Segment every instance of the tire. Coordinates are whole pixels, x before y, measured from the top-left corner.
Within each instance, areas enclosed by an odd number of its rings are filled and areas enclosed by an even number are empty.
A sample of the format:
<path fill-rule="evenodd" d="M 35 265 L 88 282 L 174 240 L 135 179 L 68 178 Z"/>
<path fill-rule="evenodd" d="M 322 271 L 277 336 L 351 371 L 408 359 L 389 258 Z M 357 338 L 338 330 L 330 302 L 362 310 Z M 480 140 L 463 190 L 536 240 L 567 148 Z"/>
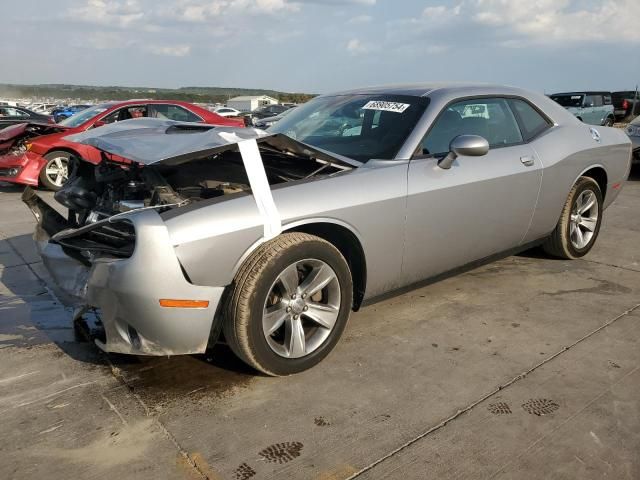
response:
<path fill-rule="evenodd" d="M 49 190 L 56 191 L 60 190 L 68 178 L 68 172 L 71 154 L 64 151 L 53 151 L 44 156 L 47 161 L 41 170 L 39 176 L 40 185 Z M 51 171 L 52 167 L 57 167 L 59 171 L 61 171 L 60 177 L 54 175 Z M 56 178 L 60 178 L 60 182 L 56 182 Z"/>
<path fill-rule="evenodd" d="M 283 234 L 259 247 L 245 262 L 237 274 L 226 301 L 223 322 L 224 336 L 232 351 L 243 361 L 259 371 L 272 376 L 290 375 L 311 368 L 325 358 L 336 345 L 346 326 L 351 310 L 353 294 L 352 277 L 346 260 L 332 244 L 318 237 L 303 233 L 293 232 Z M 317 273 L 316 279 L 325 276 L 334 278 L 316 293 L 303 299 L 306 286 L 305 282 L 312 278 L 313 271 Z M 317 315 L 321 306 L 320 315 L 336 316 L 331 327 L 325 327 L 311 320 L 311 315 Z M 272 334 L 266 333 L 271 327 L 275 328 L 278 322 L 269 323 L 270 312 L 275 312 L 273 318 L 284 318 L 279 327 L 273 330 Z M 283 280 L 293 278 L 297 286 Z M 301 332 L 305 334 L 297 337 L 291 332 Z M 296 292 L 293 297 L 288 292 Z M 296 338 L 305 340 L 296 342 Z"/>
<path fill-rule="evenodd" d="M 607 117 L 604 122 L 603 126 L 610 127 L 612 127 L 614 124 L 614 119 L 611 117 Z"/>
<path fill-rule="evenodd" d="M 569 193 L 556 228 L 543 244 L 543 249 L 550 255 L 565 259 L 576 259 L 584 256 L 591 250 L 598 236 L 603 216 L 603 200 L 602 193 L 598 184 L 594 179 L 587 177 L 580 177 Z M 587 210 L 583 210 L 577 219 L 574 217 L 582 203 L 582 208 L 589 204 L 590 193 L 594 198 L 593 207 Z M 576 224 L 579 219 L 580 224 Z M 578 232 L 574 232 L 577 227 Z M 594 220 L 594 214 L 597 215 Z"/>

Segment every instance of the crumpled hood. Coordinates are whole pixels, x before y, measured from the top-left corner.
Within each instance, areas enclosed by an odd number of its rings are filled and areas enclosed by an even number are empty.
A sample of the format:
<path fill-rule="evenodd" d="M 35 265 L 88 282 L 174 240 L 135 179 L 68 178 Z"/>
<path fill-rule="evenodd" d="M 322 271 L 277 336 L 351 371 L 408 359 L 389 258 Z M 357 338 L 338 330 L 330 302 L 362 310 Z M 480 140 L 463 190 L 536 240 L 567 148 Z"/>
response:
<path fill-rule="evenodd" d="M 62 131 L 68 129 L 68 127 L 44 122 L 27 122 L 12 125 L 0 130 L 0 143 L 8 141 L 18 137 L 26 132 L 28 128 L 33 127 L 40 128 L 44 132 L 48 133 Z"/>
<path fill-rule="evenodd" d="M 64 137 L 64 140 L 92 146 L 106 152 L 146 165 L 161 163 L 174 165 L 237 148 L 237 143 L 244 140 L 255 139 L 260 144 L 265 143 L 273 148 L 299 155 L 318 158 L 334 163 L 341 163 L 352 167 L 361 165 L 360 162 L 327 152 L 296 141 L 282 134 L 270 135 L 262 130 L 250 128 L 223 127 L 210 125 L 149 118 L 143 118 L 124 121 Z"/>

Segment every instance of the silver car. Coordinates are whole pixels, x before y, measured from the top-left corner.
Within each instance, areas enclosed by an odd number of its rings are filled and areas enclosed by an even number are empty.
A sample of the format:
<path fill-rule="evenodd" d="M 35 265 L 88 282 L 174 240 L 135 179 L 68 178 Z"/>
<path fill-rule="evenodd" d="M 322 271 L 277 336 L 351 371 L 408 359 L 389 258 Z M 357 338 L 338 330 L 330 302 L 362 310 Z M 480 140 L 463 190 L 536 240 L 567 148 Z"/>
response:
<path fill-rule="evenodd" d="M 199 354 L 222 337 L 240 358 L 266 375 L 286 375 L 304 370 L 320 362 L 338 342 L 351 311 L 420 282 L 539 244 L 554 257 L 572 259 L 584 256 L 596 242 L 604 211 L 617 197 L 630 169 L 631 143 L 623 131 L 586 125 L 544 95 L 510 87 L 461 85 L 408 85 L 355 90 L 318 97 L 279 121 L 268 133 L 250 129 L 235 129 L 148 119 L 125 121 L 68 138 L 104 151 L 101 163 L 75 160 L 71 180 L 54 197 L 70 211 L 65 219 L 29 189 L 23 197 L 39 221 L 35 237 L 58 292 L 82 314 L 90 310 L 99 316 L 105 333 L 96 343 L 105 351 L 141 355 Z"/>

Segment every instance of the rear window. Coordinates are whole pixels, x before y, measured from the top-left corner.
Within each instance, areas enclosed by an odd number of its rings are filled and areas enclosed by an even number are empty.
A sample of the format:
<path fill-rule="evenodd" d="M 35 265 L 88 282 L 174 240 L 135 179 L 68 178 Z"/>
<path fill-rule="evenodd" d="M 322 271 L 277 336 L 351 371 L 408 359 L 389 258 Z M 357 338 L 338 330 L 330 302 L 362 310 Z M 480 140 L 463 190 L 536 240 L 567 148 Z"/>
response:
<path fill-rule="evenodd" d="M 201 122 L 202 119 L 188 110 L 178 105 L 162 104 L 150 104 L 148 107 L 149 117 L 188 122 Z"/>
<path fill-rule="evenodd" d="M 529 141 L 551 126 L 550 122 L 548 120 L 526 101 L 518 99 L 510 99 L 511 106 L 517 116 L 519 124 L 524 140 Z"/>

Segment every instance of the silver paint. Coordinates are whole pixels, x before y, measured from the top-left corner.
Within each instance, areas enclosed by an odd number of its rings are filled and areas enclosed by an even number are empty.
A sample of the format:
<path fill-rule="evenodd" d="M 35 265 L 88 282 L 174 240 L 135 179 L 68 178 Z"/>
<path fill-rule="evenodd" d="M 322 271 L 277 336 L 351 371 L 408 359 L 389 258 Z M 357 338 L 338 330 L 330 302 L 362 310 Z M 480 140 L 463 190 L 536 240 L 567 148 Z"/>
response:
<path fill-rule="evenodd" d="M 600 169 L 607 175 L 603 191 L 605 208 L 614 201 L 630 169 L 631 143 L 623 131 L 599 126 L 599 141 L 593 139 L 591 129 L 546 96 L 511 87 L 472 85 L 410 85 L 362 89 L 350 93 L 392 93 L 430 97 L 430 104 L 393 161 L 372 160 L 335 176 L 274 186 L 271 193 L 284 231 L 320 225 L 349 230 L 362 246 L 367 268 L 365 300 L 491 255 L 546 237 L 557 223 L 569 191 L 580 176 L 591 169 Z M 136 227 L 137 243 L 133 257 L 122 260 L 95 260 L 88 282 L 87 303 L 102 308 L 108 341 L 104 349 L 126 353 L 157 354 L 201 352 L 205 348 L 220 298 L 247 256 L 264 241 L 264 221 L 252 196 L 233 196 L 227 200 L 159 215 L 156 211 L 131 212 L 129 217 Z M 438 167 L 436 158 L 414 158 L 414 153 L 436 117 L 452 101 L 475 96 L 507 96 L 523 98 L 534 104 L 552 120 L 553 126 L 526 144 L 491 149 L 481 157 L 459 155 L 447 170 Z M 208 298 L 211 307 L 204 310 L 162 310 L 157 304 L 159 298 Z M 135 157 L 150 163 L 158 147 L 135 147 Z M 126 331 L 129 324 L 140 333 L 142 347 L 134 348 Z M 116 132 L 110 140 L 112 151 L 131 158 L 130 152 L 119 149 Z M 173 153 L 192 148 L 186 143 L 182 143 Z M 181 135 L 181 142 L 188 142 L 189 135 Z"/>

